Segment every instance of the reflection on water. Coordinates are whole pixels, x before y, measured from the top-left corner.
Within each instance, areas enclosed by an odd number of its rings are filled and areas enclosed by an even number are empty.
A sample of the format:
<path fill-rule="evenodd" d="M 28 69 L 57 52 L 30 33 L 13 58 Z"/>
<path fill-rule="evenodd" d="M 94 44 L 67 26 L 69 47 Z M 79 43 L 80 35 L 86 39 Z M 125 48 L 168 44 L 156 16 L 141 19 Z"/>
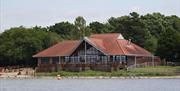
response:
<path fill-rule="evenodd" d="M 0 79 L 0 91 L 180 91 L 180 79 L 65 79 L 61 80 L 51 79 Z"/>

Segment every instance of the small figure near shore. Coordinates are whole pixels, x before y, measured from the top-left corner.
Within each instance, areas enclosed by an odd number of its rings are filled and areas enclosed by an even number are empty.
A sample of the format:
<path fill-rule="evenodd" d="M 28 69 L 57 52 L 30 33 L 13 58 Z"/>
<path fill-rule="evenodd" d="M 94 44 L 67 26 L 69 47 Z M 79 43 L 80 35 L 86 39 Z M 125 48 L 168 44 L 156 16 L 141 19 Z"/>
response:
<path fill-rule="evenodd" d="M 21 75 L 21 71 L 20 70 L 17 74 L 17 75 Z"/>
<path fill-rule="evenodd" d="M 57 80 L 61 80 L 62 79 L 60 75 L 57 75 Z"/>

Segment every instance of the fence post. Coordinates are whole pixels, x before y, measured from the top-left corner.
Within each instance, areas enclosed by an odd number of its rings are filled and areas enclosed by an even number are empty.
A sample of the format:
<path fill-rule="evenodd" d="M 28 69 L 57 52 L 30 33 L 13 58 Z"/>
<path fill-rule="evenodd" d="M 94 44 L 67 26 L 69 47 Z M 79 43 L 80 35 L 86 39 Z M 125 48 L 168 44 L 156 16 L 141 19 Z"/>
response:
<path fill-rule="evenodd" d="M 136 67 L 136 55 L 135 57 L 135 69 Z"/>
<path fill-rule="evenodd" d="M 152 54 L 152 66 L 154 67 L 155 66 L 154 63 L 154 56 Z"/>

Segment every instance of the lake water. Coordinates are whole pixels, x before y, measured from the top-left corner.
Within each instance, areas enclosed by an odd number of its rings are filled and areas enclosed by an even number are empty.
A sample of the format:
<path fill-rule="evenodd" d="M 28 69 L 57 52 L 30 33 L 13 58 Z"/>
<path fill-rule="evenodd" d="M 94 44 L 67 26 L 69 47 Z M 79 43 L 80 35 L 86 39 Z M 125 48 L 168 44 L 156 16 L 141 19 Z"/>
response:
<path fill-rule="evenodd" d="M 0 79 L 0 91 L 180 91 L 180 79 L 65 79 L 61 80 L 51 79 Z"/>

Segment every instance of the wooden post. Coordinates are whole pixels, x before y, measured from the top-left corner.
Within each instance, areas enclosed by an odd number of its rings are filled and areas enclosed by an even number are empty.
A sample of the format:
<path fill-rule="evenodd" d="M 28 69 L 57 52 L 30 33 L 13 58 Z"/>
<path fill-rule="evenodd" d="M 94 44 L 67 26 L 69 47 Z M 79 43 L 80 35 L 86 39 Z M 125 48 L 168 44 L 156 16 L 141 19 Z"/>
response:
<path fill-rule="evenodd" d="M 136 63 L 137 59 L 136 61 L 136 55 L 135 58 L 135 69 L 136 67 Z"/>
<path fill-rule="evenodd" d="M 85 42 L 85 65 L 86 63 L 86 40 Z"/>
<path fill-rule="evenodd" d="M 108 57 L 107 55 L 108 59 L 106 63 L 107 65 L 110 61 L 110 56 L 108 54 Z"/>
<path fill-rule="evenodd" d="M 114 62 L 115 56 L 113 56 L 113 64 Z"/>
<path fill-rule="evenodd" d="M 58 59 L 59 57 L 58 64 L 60 64 L 60 56 L 59 55 Z"/>
<path fill-rule="evenodd" d="M 53 62 L 52 57 L 50 57 L 49 60 L 49 64 L 52 64 Z"/>
<path fill-rule="evenodd" d="M 108 54 L 108 58 L 107 63 L 111 62 L 110 61 L 110 56 Z"/>
<path fill-rule="evenodd" d="M 59 55 L 59 61 L 57 65 L 57 70 L 58 72 L 61 68 L 61 61 L 60 63 L 61 60 Z"/>
<path fill-rule="evenodd" d="M 155 66 L 154 61 L 154 56 L 152 54 L 152 62 L 153 68 Z"/>
<path fill-rule="evenodd" d="M 120 54 L 120 62 L 122 65 L 122 56 Z"/>
<path fill-rule="evenodd" d="M 38 58 L 38 66 L 40 66 L 41 62 L 41 58 Z"/>

